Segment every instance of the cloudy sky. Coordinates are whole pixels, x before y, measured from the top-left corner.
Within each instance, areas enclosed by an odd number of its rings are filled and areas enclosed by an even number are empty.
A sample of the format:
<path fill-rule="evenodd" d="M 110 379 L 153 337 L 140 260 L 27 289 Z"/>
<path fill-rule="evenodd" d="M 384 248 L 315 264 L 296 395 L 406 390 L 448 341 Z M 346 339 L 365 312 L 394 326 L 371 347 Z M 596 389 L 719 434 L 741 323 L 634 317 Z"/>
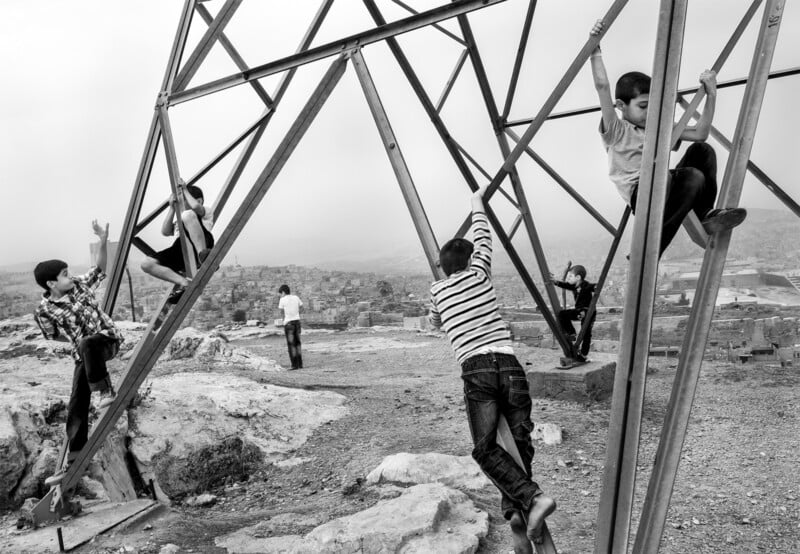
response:
<path fill-rule="evenodd" d="M 4 83 L 0 90 L 0 198 L 6 211 L 0 221 L 0 266 L 54 257 L 87 264 L 92 218 L 110 222 L 112 240 L 119 235 L 183 1 L 177 0 L 102 1 L 4 0 L 0 28 L 0 61 Z M 353 69 L 348 70 L 230 253 L 228 262 L 274 265 L 421 252 L 409 216 Z M 440 244 L 452 236 L 468 210 L 468 191 L 385 44 L 367 46 L 363 51 Z M 583 44 L 594 21 L 604 14 L 611 2 L 540 0 L 510 120 L 533 116 Z M 170 109 L 182 176 L 190 177 L 260 115 L 263 107 L 250 87 L 242 86 Z M 534 139 L 533 148 L 614 223 L 624 207 L 606 173 L 606 159 L 596 132 L 597 114 L 548 122 Z M 236 13 L 225 31 L 251 67 L 293 52 L 318 6 L 318 1 L 266 2 L 247 0 Z M 796 199 L 800 199 L 796 162 L 800 116 L 797 106 L 798 77 L 770 81 L 751 158 Z M 750 3 L 745 0 L 693 0 L 689 9 L 680 86 L 693 86 L 700 72 L 711 65 Z M 528 1 L 512 0 L 469 16 L 498 102 L 503 102 Z M 658 5 L 657 0 L 630 2 L 604 40 L 603 53 L 611 80 L 628 70 L 651 71 Z M 502 161 L 471 69 L 467 64 L 441 114 L 456 139 L 493 174 Z M 547 248 L 560 235 L 605 232 L 527 158 L 519 164 L 535 220 Z M 219 233 L 332 60 L 323 60 L 300 69 L 218 226 Z M 434 29 L 405 34 L 400 40 L 433 100 L 437 99 L 460 53 L 459 45 Z M 337 0 L 314 44 L 321 44 L 371 27 L 371 18 L 359 0 Z M 800 12 L 788 2 L 772 70 L 800 66 Z M 760 11 L 719 76 L 720 81 L 746 76 L 761 15 Z M 596 104 L 588 65 L 565 94 L 556 111 Z M 743 88 L 720 90 L 715 126 L 731 137 Z M 236 72 L 236 68 L 218 45 L 191 83 L 198 84 Z M 160 151 L 145 203 L 144 214 L 169 195 L 165 165 Z M 742 205 L 778 209 L 781 205 L 756 181 L 748 177 Z M 200 181 L 208 199 L 215 198 L 235 156 Z M 158 234 L 159 220 L 142 235 L 158 250 L 170 242 Z M 186 51 L 191 51 L 207 25 L 196 15 Z M 403 16 L 405 12 L 387 0 L 377 0 L 389 21 Z M 510 226 L 513 216 L 499 196 L 492 203 Z M 420 11 L 443 2 L 408 1 Z M 224 1 L 212 0 L 204 4 L 215 14 Z M 261 81 L 272 93 L 278 77 Z M 726 152 L 718 147 L 722 169 Z M 444 25 L 457 32 L 455 21 Z"/>

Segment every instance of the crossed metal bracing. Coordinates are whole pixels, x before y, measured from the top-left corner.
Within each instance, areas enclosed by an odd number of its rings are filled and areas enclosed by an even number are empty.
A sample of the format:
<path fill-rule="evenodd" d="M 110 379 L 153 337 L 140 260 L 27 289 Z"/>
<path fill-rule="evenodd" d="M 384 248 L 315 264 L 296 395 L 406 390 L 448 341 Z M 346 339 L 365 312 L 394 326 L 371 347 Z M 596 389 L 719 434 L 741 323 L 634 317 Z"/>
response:
<path fill-rule="evenodd" d="M 238 148 L 240 152 L 213 205 L 213 219 L 217 221 L 301 65 L 333 57 L 330 66 L 232 216 L 202 265 L 198 267 L 180 218 L 176 218 L 190 285 L 173 309 L 166 305 L 166 298 L 131 357 L 114 403 L 101 417 L 61 485 L 50 492 L 34 511 L 39 522 L 54 518 L 64 511 L 64 498 L 105 439 L 243 229 L 351 62 L 358 78 L 434 276 L 442 277 L 438 262 L 438 244 L 361 49 L 384 40 L 470 190 L 477 190 L 479 182 L 490 183 L 484 200 L 491 225 L 567 358 L 574 356 L 586 330 L 573 345 L 554 320 L 561 306 L 549 277 L 550 271 L 516 164 L 526 154 L 614 237 L 586 320 L 590 320 L 630 216 L 629 207 L 614 227 L 529 145 L 545 121 L 596 110 L 591 108 L 553 114 L 554 108 L 627 2 L 615 0 L 604 16 L 604 32 L 587 40 L 537 113 L 528 120 L 508 121 L 533 23 L 537 0 L 529 0 L 504 103 L 495 98 L 467 14 L 506 0 L 457 0 L 419 13 L 400 0 L 390 0 L 410 13 L 388 24 L 375 0 L 362 0 L 377 27 L 326 44 L 311 46 L 334 1 L 323 0 L 295 54 L 249 68 L 224 30 L 243 0 L 225 0 L 213 16 L 200 0 L 185 0 L 121 235 L 103 306 L 112 313 L 131 245 L 150 255 L 155 250 L 137 235 L 169 206 L 166 200 L 143 218 L 141 212 L 159 145 L 165 154 L 170 191 L 185 210 L 178 183 L 195 184 Z M 627 552 L 639 433 L 668 161 L 674 139 L 696 113 L 703 90 L 677 90 L 687 0 L 662 0 L 642 175 L 631 250 L 631 266 L 612 409 L 604 486 L 598 518 L 597 552 Z M 662 441 L 634 547 L 635 552 L 656 552 L 660 540 L 714 304 L 731 232 L 706 237 L 695 223 L 694 236 L 707 250 L 684 346 Z M 181 173 L 173 138 L 169 107 L 241 85 L 250 86 L 264 105 L 261 115 L 196 174 L 186 179 Z M 736 206 L 747 169 L 799 216 L 799 206 L 748 158 L 767 79 L 797 74 L 797 69 L 768 73 L 785 0 L 767 0 L 749 77 L 721 84 L 719 88 L 747 84 L 741 113 L 732 142 L 714 128 L 713 137 L 731 152 L 717 205 Z M 440 114 L 468 60 L 472 67 L 503 162 L 494 173 L 487 171 L 452 135 Z M 436 101 L 428 94 L 395 36 L 431 26 L 464 48 Z M 221 45 L 240 72 L 206 83 L 193 85 L 193 80 L 215 43 Z M 511 239 L 524 227 L 545 289 L 542 295 Z M 754 0 L 712 68 L 719 71 L 763 0 Z M 500 222 L 489 200 L 497 191 L 519 213 L 508 230 Z M 184 57 L 189 29 L 196 14 L 207 24 L 207 29 L 189 55 Z M 268 92 L 259 80 L 278 73 L 282 76 L 274 92 Z M 452 32 L 438 24 L 455 17 L 460 33 Z M 674 124 L 675 103 L 685 110 L 678 124 Z M 466 234 L 470 224 L 468 215 L 457 234 Z M 528 125 L 520 136 L 512 128 Z"/>

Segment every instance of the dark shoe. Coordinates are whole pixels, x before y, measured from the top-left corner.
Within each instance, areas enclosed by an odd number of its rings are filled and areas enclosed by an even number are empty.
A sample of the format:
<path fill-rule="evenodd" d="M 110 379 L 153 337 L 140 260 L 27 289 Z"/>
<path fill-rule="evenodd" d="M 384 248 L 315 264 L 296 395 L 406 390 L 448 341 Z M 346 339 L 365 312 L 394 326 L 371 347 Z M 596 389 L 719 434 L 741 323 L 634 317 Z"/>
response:
<path fill-rule="evenodd" d="M 709 235 L 733 228 L 739 225 L 745 220 L 747 213 L 744 208 L 722 208 L 720 209 L 714 209 L 707 213 L 705 217 L 702 221 L 702 225 L 704 229 Z"/>
<path fill-rule="evenodd" d="M 186 289 L 185 287 L 176 287 L 170 294 L 167 301 L 170 304 L 176 304 L 180 299 L 184 293 Z"/>
<path fill-rule="evenodd" d="M 210 249 L 202 249 L 198 254 L 199 265 L 200 264 L 202 264 L 208 256 L 210 252 Z"/>
<path fill-rule="evenodd" d="M 584 363 L 588 362 L 587 361 L 587 357 L 586 359 L 585 355 L 578 353 L 580 354 L 577 354 L 575 359 L 579 362 Z"/>

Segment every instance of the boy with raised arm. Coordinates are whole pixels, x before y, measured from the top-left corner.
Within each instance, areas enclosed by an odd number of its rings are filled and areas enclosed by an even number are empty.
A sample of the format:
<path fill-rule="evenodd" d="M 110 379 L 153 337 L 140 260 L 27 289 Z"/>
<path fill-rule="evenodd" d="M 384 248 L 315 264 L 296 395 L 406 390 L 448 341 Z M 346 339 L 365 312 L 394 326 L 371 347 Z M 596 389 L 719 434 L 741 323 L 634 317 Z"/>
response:
<path fill-rule="evenodd" d="M 693 142 L 675 168 L 669 172 L 669 176 L 659 257 L 663 254 L 679 229 L 685 217 L 690 211 L 694 211 L 709 235 L 738 226 L 747 216 L 744 208 L 728 208 L 714 209 L 717 192 L 717 167 L 715 151 L 705 141 L 709 134 L 716 103 L 716 73 L 704 70 L 699 79 L 706 93 L 705 105 L 695 127 L 685 127 L 679 138 Z M 616 84 L 614 95 L 616 100 L 612 101 L 610 85 L 602 59 L 599 44 L 590 59 L 594 83 L 599 96 L 602 118 L 599 131 L 608 155 L 609 176 L 623 198 L 635 211 L 644 142 L 650 84 L 650 77 L 640 72 L 629 72 L 620 77 Z M 603 21 L 597 21 L 591 31 L 591 35 L 599 35 L 603 29 Z"/>
<path fill-rule="evenodd" d="M 92 229 L 101 241 L 95 265 L 83 276 L 71 276 L 66 263 L 60 260 L 50 260 L 39 263 L 34 270 L 35 280 L 44 290 L 40 304 L 35 311 L 34 317 L 45 338 L 50 340 L 69 341 L 72 346 L 72 356 L 75 361 L 72 389 L 67 411 L 66 432 L 69 445 L 67 466 L 73 461 L 88 440 L 90 401 L 92 392 L 98 392 L 100 397 L 99 408 L 104 408 L 112 402 L 115 395 L 105 363 L 116 355 L 123 339 L 110 317 L 102 311 L 95 297 L 93 288 L 106 276 L 108 224 L 104 229 L 94 220 Z M 53 486 L 63 479 L 65 467 L 45 481 L 46 486 Z"/>
<path fill-rule="evenodd" d="M 533 427 L 530 417 L 532 404 L 526 375 L 514 354 L 509 330 L 500 316 L 491 276 L 492 240 L 483 201 L 484 185 L 472 196 L 472 216 L 474 244 L 459 237 L 448 241 L 440 250 L 440 265 L 447 277 L 434 283 L 431 288 L 432 305 L 429 319 L 434 326 L 443 328 L 461 365 L 467 415 L 474 446 L 472 456 L 501 492 L 504 517 L 510 521 L 517 554 L 532 553 L 530 540 L 541 541 L 542 522 L 556 509 L 556 501 L 544 495 L 538 484 L 531 479 L 531 467 L 534 451 L 530 435 Z M 510 455 L 496 443 L 499 416 L 505 416 L 524 465 L 520 467 Z"/>
<path fill-rule="evenodd" d="M 595 316 L 589 321 L 585 320 L 594 294 L 596 284 L 586 281 L 586 269 L 581 264 L 570 267 L 564 281 L 556 280 L 552 281 L 555 286 L 573 292 L 574 300 L 574 308 L 563 308 L 558 314 L 559 324 L 568 336 L 569 340 L 574 343 L 577 338 L 576 332 L 572 322 L 577 321 L 581 322 L 581 328 L 586 328 L 577 359 L 581 362 L 585 362 L 590 349 L 592 332 Z"/>

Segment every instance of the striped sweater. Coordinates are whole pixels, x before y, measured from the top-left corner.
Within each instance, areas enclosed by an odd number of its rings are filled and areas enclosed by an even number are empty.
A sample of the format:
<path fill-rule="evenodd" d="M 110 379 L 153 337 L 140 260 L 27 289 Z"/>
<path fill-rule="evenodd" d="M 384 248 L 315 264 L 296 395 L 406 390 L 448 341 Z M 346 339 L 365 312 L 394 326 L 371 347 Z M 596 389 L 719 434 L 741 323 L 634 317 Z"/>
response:
<path fill-rule="evenodd" d="M 492 252 L 491 235 L 486 214 L 475 211 L 472 216 L 474 249 L 472 263 L 466 270 L 455 273 L 444 279 L 434 283 L 431 288 L 431 306 L 430 320 L 433 325 L 444 329 L 453 347 L 458 362 L 462 363 L 471 356 L 493 351 L 509 351 L 512 345 L 510 334 L 498 311 L 497 300 L 491 277 L 491 258 Z"/>

